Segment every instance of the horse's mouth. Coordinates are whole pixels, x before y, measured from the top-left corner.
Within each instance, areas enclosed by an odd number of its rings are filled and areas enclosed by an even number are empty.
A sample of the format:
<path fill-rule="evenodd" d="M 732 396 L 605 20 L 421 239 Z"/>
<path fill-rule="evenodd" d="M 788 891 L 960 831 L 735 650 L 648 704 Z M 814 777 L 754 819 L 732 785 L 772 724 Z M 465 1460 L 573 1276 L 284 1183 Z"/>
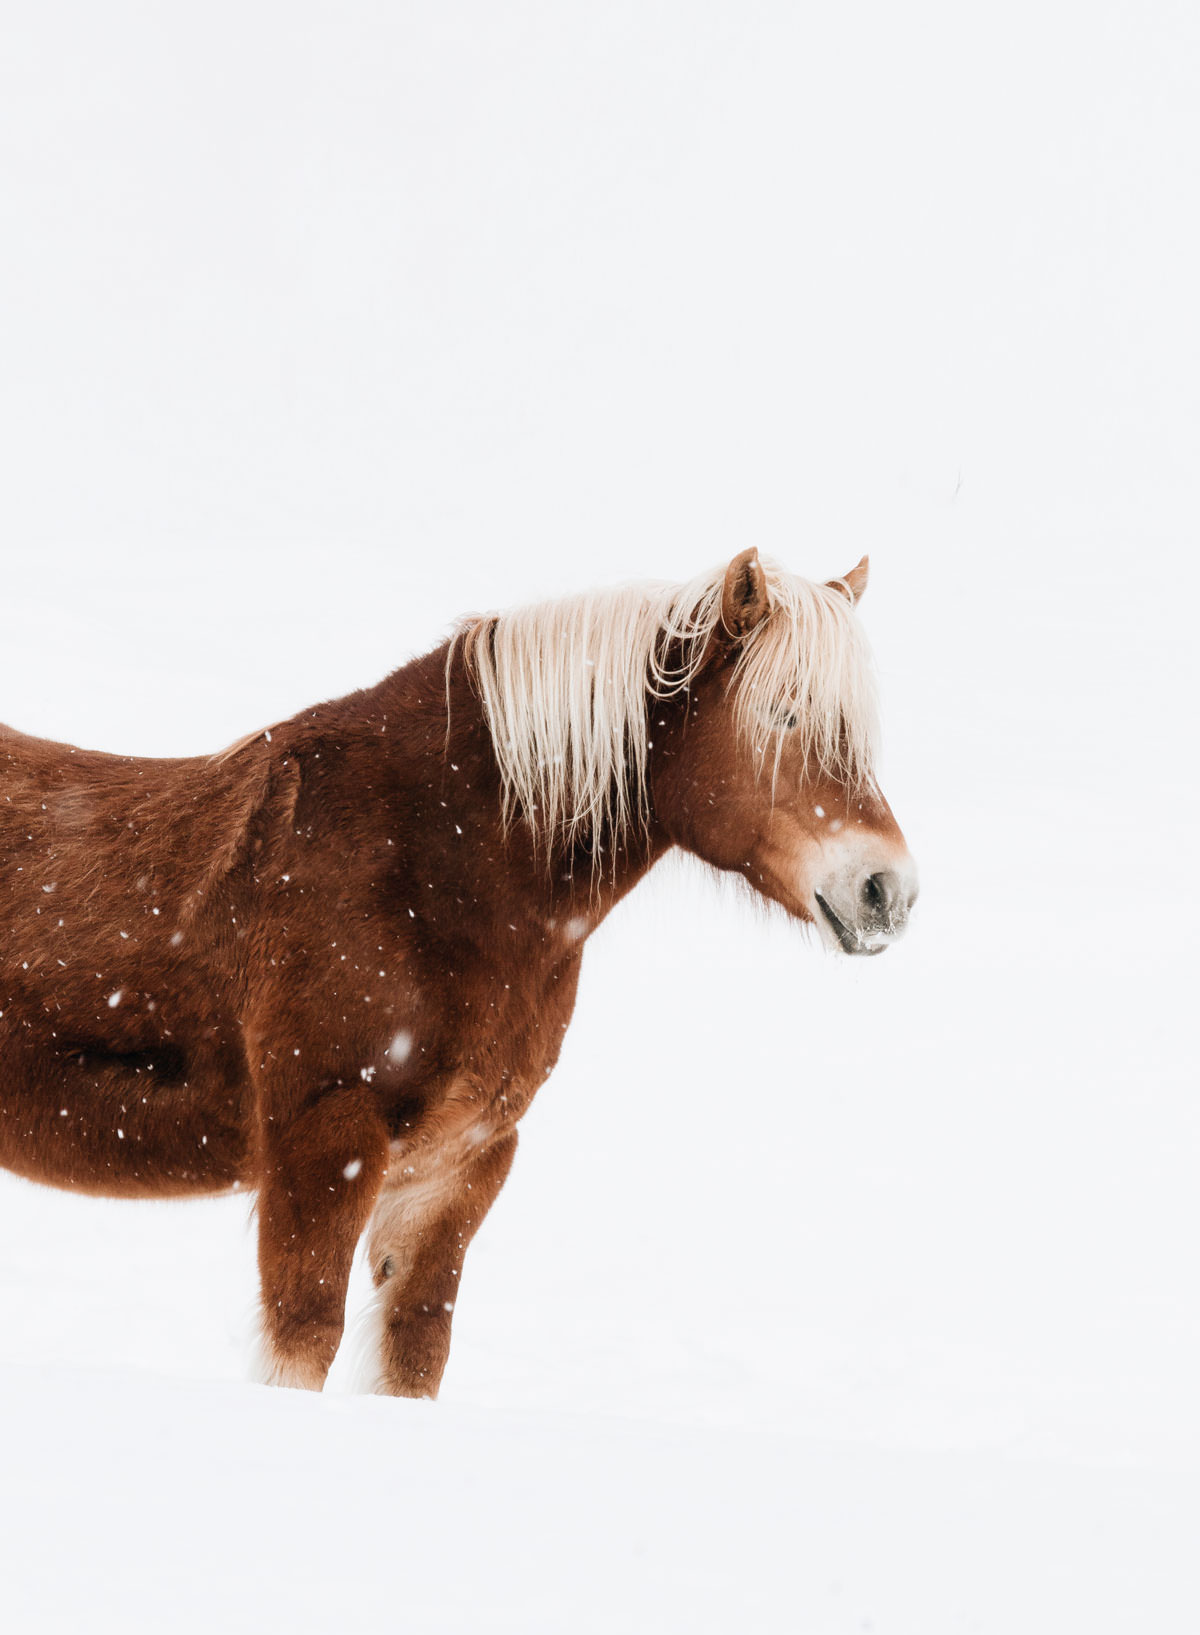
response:
<path fill-rule="evenodd" d="M 827 923 L 832 930 L 842 951 L 848 955 L 859 956 L 875 955 L 883 952 L 887 946 L 887 941 L 867 941 L 842 921 L 818 890 L 813 895 Z"/>

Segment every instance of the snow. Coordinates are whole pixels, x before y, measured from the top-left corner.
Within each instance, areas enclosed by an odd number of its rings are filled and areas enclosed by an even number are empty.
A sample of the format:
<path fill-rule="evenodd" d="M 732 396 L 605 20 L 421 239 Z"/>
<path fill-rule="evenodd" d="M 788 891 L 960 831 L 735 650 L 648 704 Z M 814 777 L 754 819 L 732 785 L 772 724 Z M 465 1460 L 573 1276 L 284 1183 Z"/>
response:
<path fill-rule="evenodd" d="M 664 867 L 591 938 L 561 1062 L 525 1120 L 513 1176 L 469 1253 L 440 1403 L 351 1398 L 349 1347 L 322 1398 L 245 1383 L 255 1279 L 251 1201 L 117 1205 L 0 1180 L 0 1565 L 12 1629 L 573 1630 L 1087 1634 L 1200 1627 L 1200 1251 L 1195 1054 L 1194 590 L 1199 487 L 1196 15 L 1127 5 L 1016 4 L 995 21 L 957 7 L 699 8 L 667 3 L 338 13 L 253 0 L 194 13 L 28 9 L 7 29 L 0 104 L 7 253 L 0 268 L 5 609 L 0 717 L 51 738 L 138 754 L 201 753 L 384 674 L 467 612 L 640 576 L 683 579 L 750 544 L 824 578 L 871 552 L 863 616 L 879 658 L 886 744 L 880 780 L 920 863 L 923 890 L 906 941 L 877 961 L 841 962 L 687 864 Z"/>
<path fill-rule="evenodd" d="M 396 1065 L 401 1065 L 409 1059 L 413 1046 L 413 1036 L 406 1030 L 400 1030 L 394 1036 L 389 1045 L 387 1053 L 390 1061 Z"/>
<path fill-rule="evenodd" d="M 17 1467 L 28 1472 L 18 1512 L 19 1577 L 5 1594 L 13 1629 L 70 1630 L 84 1584 L 93 1627 L 176 1628 L 184 1632 L 281 1626 L 301 1631 L 468 1628 L 485 1613 L 489 1629 L 676 1632 L 685 1629 L 1091 1629 L 1092 1591 L 1072 1575 L 1077 1562 L 1104 1581 L 1111 1626 L 1134 1628 L 1148 1607 L 1147 1581 L 1162 1583 L 1195 1543 L 1188 1484 L 1172 1474 L 1156 1484 L 1128 1471 L 1087 1471 L 1002 1457 L 983 1464 L 948 1452 L 877 1452 L 713 1428 L 702 1437 L 671 1426 L 592 1418 L 450 1404 L 343 1403 L 263 1388 L 146 1379 L 135 1397 L 125 1381 L 105 1373 L 14 1369 L 5 1383 L 24 1409 L 12 1441 Z M 63 1480 L 83 1446 L 130 1498 L 118 1537 L 97 1518 L 91 1484 Z M 184 1515 L 163 1496 L 179 1489 L 194 1495 Z M 56 1429 L 50 1449 L 35 1434 L 49 1419 Z"/>

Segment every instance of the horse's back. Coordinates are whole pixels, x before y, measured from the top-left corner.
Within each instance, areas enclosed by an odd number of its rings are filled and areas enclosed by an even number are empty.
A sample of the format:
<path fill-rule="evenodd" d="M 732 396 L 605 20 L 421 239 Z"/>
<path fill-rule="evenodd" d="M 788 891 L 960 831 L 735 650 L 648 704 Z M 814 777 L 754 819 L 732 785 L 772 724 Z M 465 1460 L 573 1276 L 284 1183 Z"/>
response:
<path fill-rule="evenodd" d="M 192 876 L 204 874 L 213 856 L 225 856 L 265 794 L 271 771 L 262 746 L 253 743 L 229 757 L 147 758 L 113 754 L 37 738 L 3 725 L 0 729 L 0 851 L 7 890 L 27 899 L 35 888 L 49 894 L 76 884 L 118 895 L 130 889 L 186 889 Z"/>
<path fill-rule="evenodd" d="M 265 745 L 252 745 L 228 758 L 147 759 L 107 754 L 43 740 L 6 728 L 0 736 L 0 968 L 10 985 L 62 1005 L 81 983 L 111 979 L 112 986 L 149 989 L 184 960 L 202 959 L 207 941 L 200 925 L 223 880 L 247 853 L 256 815 L 268 801 L 273 775 Z"/>

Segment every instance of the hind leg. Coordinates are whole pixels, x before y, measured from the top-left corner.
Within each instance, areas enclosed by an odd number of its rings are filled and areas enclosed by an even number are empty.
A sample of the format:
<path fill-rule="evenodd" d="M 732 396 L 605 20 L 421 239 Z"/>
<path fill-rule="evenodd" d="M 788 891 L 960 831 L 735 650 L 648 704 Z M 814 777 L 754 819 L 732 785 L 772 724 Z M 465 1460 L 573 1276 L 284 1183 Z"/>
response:
<path fill-rule="evenodd" d="M 518 1141 L 514 1131 L 454 1170 L 394 1187 L 382 1193 L 372 1220 L 369 1237 L 370 1265 L 377 1292 L 370 1337 L 373 1350 L 362 1378 L 366 1390 L 407 1397 L 436 1397 L 448 1356 L 453 1316 L 466 1250 L 509 1173 Z"/>
<path fill-rule="evenodd" d="M 262 1296 L 262 1377 L 269 1383 L 320 1390 L 343 1334 L 347 1284 L 355 1247 L 373 1209 L 387 1161 L 387 1130 L 363 1087 L 335 1088 L 284 1127 L 269 1123 L 263 1142 L 259 1200 L 259 1262 Z"/>

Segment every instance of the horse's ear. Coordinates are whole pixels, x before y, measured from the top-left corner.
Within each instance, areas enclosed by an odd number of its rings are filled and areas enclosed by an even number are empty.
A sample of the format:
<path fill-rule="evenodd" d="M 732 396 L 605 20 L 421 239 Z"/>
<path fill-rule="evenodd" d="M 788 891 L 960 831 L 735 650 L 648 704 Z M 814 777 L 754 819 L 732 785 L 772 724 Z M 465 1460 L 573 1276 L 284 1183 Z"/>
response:
<path fill-rule="evenodd" d="M 756 549 L 752 547 L 731 560 L 724 577 L 721 608 L 721 620 L 726 632 L 735 638 L 743 637 L 759 624 L 769 611 L 769 594 L 764 573 Z"/>
<path fill-rule="evenodd" d="M 861 599 L 867 585 L 869 570 L 869 557 L 864 555 L 856 566 L 841 578 L 827 582 L 830 588 L 835 589 L 848 597 L 852 604 L 857 604 Z"/>

